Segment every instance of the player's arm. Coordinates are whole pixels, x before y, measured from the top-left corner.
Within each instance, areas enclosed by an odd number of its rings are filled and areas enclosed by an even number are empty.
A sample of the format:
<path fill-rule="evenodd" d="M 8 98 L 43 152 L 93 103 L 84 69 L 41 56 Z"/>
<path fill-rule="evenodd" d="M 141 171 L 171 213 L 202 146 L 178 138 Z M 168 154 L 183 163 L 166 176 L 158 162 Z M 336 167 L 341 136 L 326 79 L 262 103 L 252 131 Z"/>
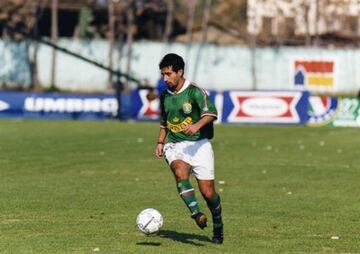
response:
<path fill-rule="evenodd" d="M 215 117 L 213 116 L 208 115 L 204 115 L 199 121 L 194 124 L 185 126 L 184 129 L 184 131 L 186 134 L 193 135 L 198 131 L 204 126 L 209 123 L 210 123 L 215 120 Z"/>
<path fill-rule="evenodd" d="M 167 128 L 164 128 L 160 127 L 160 129 L 158 137 L 156 149 L 155 153 L 158 158 L 161 158 L 163 155 L 163 149 L 165 142 L 165 141 L 167 134 L 168 131 Z"/>
<path fill-rule="evenodd" d="M 166 139 L 167 133 L 168 133 L 167 124 L 167 118 L 166 113 L 164 107 L 164 99 L 162 95 L 160 97 L 160 128 L 158 137 L 157 142 L 155 153 L 156 157 L 161 158 L 163 155 L 163 150 Z"/>

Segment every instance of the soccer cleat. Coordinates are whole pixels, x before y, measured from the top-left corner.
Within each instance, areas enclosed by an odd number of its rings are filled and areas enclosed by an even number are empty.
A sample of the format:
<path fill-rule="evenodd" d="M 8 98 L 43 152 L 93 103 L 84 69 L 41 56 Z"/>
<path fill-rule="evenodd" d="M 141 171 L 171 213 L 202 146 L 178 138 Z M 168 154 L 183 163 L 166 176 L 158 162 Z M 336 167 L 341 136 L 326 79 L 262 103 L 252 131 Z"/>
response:
<path fill-rule="evenodd" d="M 193 218 L 198 226 L 202 229 L 204 229 L 207 225 L 207 219 L 206 215 L 201 212 L 199 212 L 195 214 L 190 217 Z"/>
<path fill-rule="evenodd" d="M 223 226 L 216 228 L 213 229 L 213 235 L 212 242 L 216 244 L 222 244 L 224 239 L 223 234 Z"/>

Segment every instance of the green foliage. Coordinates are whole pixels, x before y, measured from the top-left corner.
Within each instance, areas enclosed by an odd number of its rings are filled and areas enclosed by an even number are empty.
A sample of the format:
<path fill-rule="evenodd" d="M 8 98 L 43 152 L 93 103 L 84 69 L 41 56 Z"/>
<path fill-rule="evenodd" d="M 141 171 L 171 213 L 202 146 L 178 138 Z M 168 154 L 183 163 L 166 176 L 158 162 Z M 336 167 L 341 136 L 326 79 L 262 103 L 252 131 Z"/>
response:
<path fill-rule="evenodd" d="M 80 10 L 79 14 L 78 27 L 78 34 L 80 38 L 90 38 L 94 37 L 95 32 L 93 27 L 91 25 L 94 19 L 93 12 L 90 7 L 86 6 L 83 6 Z"/>
<path fill-rule="evenodd" d="M 225 243 L 221 246 L 214 246 L 211 242 L 211 227 L 201 232 L 190 218 L 186 207 L 178 196 L 173 178 L 165 162 L 155 158 L 154 153 L 158 124 L 152 123 L 123 123 L 119 122 L 0 120 L 0 253 L 323 253 L 359 253 L 359 225 L 360 195 L 359 184 L 360 174 L 359 129 L 327 128 L 216 125 L 216 136 L 213 142 L 216 160 L 217 188 L 220 192 L 223 205 L 225 229 Z M 159 235 L 146 236 L 139 232 L 134 224 L 136 216 L 143 208 L 154 207 L 164 215 L 164 225 Z M 197 190 L 197 195 L 203 208 L 205 205 Z M 332 240 L 331 236 L 338 236 L 340 240 Z"/>

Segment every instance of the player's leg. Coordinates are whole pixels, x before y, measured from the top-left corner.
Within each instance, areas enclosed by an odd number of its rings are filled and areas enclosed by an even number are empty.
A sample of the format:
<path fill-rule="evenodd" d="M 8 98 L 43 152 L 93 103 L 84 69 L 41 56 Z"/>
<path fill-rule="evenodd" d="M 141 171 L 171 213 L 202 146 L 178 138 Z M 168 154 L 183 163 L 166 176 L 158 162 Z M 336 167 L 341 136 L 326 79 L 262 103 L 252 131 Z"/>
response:
<path fill-rule="evenodd" d="M 214 178 L 215 180 L 214 163 L 214 155 L 212 147 L 210 142 L 206 140 L 198 141 L 198 149 L 196 154 L 193 159 L 194 163 L 193 167 L 193 171 L 198 183 L 200 191 L 207 203 L 208 207 L 211 212 L 213 221 L 213 243 L 223 243 L 223 227 L 221 202 L 219 194 L 215 190 L 215 185 Z"/>
<path fill-rule="evenodd" d="M 170 167 L 175 177 L 178 191 L 181 197 L 190 211 L 191 212 L 191 216 L 196 222 L 198 226 L 202 229 L 206 226 L 207 219 L 205 215 L 200 211 L 199 205 L 196 199 L 194 189 L 189 180 L 191 169 L 191 165 L 181 160 L 175 160 L 171 162 Z"/>
<path fill-rule="evenodd" d="M 223 241 L 223 230 L 222 211 L 220 195 L 215 191 L 215 187 L 214 180 L 203 180 L 197 179 L 200 191 L 207 203 L 209 209 L 212 215 L 213 225 L 213 242 L 221 244 Z"/>

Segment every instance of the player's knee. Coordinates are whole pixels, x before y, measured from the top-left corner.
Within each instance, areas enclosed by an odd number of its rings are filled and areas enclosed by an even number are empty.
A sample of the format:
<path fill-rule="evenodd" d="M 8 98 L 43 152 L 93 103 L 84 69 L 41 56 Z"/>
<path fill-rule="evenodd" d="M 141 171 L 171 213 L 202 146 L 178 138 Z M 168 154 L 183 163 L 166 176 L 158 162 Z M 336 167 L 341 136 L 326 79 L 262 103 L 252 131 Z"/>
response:
<path fill-rule="evenodd" d="M 178 181 L 182 180 L 190 178 L 189 177 L 189 173 L 186 169 L 182 168 L 175 168 L 177 169 L 173 170 L 176 180 Z"/>
<path fill-rule="evenodd" d="M 180 160 L 174 160 L 171 164 L 170 166 L 171 168 L 176 170 L 179 169 L 186 169 L 190 166 L 185 162 Z"/>
<path fill-rule="evenodd" d="M 187 175 L 185 174 L 180 173 L 178 174 L 175 173 L 175 176 L 176 182 L 180 182 L 181 180 L 185 180 L 189 179 Z"/>
<path fill-rule="evenodd" d="M 182 166 L 180 161 L 175 160 L 175 161 L 172 162 L 170 166 L 173 171 L 175 171 L 179 168 L 181 168 L 181 166 Z"/>
<path fill-rule="evenodd" d="M 181 180 L 186 179 L 189 177 L 190 168 L 185 162 L 179 161 L 173 161 L 171 164 L 171 168 L 177 180 Z"/>
<path fill-rule="evenodd" d="M 212 200 L 213 199 L 215 195 L 215 190 L 214 192 L 213 188 L 206 188 L 201 191 L 201 192 L 204 198 L 204 199 L 208 200 Z"/>

